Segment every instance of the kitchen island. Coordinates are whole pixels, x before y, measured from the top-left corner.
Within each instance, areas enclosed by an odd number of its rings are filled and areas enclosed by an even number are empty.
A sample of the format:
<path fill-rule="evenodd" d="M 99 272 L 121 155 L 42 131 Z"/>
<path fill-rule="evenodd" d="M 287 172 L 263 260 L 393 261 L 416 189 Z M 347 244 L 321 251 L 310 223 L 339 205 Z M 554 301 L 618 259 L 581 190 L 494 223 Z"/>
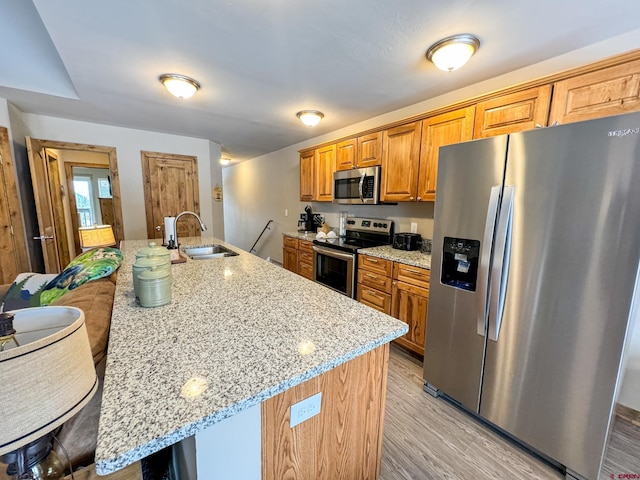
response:
<path fill-rule="evenodd" d="M 198 470 L 204 464 L 210 478 L 213 469 L 233 471 L 237 478 L 250 478 L 239 473 L 243 467 L 255 478 L 280 478 L 284 471 L 292 478 L 337 478 L 335 473 L 362 461 L 366 478 L 375 478 L 379 467 L 389 342 L 407 332 L 405 324 L 212 237 L 181 238 L 182 245 L 219 243 L 239 253 L 234 257 L 194 260 L 172 266 L 172 303 L 158 308 L 140 308 L 133 297 L 132 266 L 137 250 L 147 245 L 147 241 L 125 241 L 122 245 L 125 261 L 119 270 L 114 302 L 96 456 L 96 471 L 102 475 L 110 473 L 164 448 L 195 436 Z M 315 417 L 290 428 L 291 405 L 321 392 L 322 397 L 295 414 Z M 210 464 L 213 457 L 222 465 Z M 234 457 L 233 450 L 243 450 Z"/>

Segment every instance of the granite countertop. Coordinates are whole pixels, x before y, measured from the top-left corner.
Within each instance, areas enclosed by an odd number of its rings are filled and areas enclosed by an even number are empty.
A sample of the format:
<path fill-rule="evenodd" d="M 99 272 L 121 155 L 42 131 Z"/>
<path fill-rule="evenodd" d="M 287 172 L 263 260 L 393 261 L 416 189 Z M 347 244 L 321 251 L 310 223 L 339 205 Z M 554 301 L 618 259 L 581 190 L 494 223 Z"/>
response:
<path fill-rule="evenodd" d="M 196 433 L 218 422 L 396 338 L 407 332 L 406 324 L 212 237 L 181 238 L 182 245 L 220 243 L 237 252 L 238 256 L 204 260 L 192 260 L 172 266 L 172 303 L 158 308 L 141 308 L 134 301 L 132 266 L 137 250 L 147 245 L 147 241 L 125 241 L 122 245 L 125 261 L 119 269 L 113 309 L 96 455 L 96 470 L 99 475 L 108 474 Z"/>
<path fill-rule="evenodd" d="M 285 235 L 303 240 L 312 241 L 316 238 L 316 233 L 307 231 L 308 232 L 300 232 L 296 231 L 294 232 L 284 232 L 283 235 Z"/>
<path fill-rule="evenodd" d="M 372 256 L 419 267 L 430 269 L 431 267 L 431 254 L 423 253 L 417 250 L 415 251 L 410 251 L 395 249 L 390 246 L 382 246 L 378 247 L 359 249 L 358 253 Z"/>

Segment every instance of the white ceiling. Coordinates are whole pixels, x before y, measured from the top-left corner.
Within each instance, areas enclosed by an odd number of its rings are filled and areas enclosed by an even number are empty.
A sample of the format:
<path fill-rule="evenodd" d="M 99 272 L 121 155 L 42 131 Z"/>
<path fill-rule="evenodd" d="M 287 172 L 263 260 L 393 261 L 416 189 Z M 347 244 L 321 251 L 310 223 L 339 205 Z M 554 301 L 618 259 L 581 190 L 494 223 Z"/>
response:
<path fill-rule="evenodd" d="M 210 139 L 236 160 L 251 158 L 438 95 L 637 29 L 640 12 L 640 1 L 599 0 L 363 0 L 119 0 L 92 2 L 83 0 L 0 0 L 0 38 L 1 42 L 0 94 L 25 112 Z M 431 43 L 454 33 L 473 33 L 481 39 L 481 49 L 464 68 L 452 73 L 440 72 L 425 59 L 425 51 Z M 178 100 L 167 93 L 157 79 L 162 73 L 180 73 L 197 79 L 203 87 L 192 99 Z M 325 119 L 315 128 L 304 127 L 294 115 L 300 109 L 317 109 L 325 112 Z"/>

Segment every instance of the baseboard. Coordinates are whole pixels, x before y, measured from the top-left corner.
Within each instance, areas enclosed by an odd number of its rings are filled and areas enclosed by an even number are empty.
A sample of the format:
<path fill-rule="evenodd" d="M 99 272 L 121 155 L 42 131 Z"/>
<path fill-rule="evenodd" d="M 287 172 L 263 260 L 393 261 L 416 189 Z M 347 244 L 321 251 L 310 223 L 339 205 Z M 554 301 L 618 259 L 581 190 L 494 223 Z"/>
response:
<path fill-rule="evenodd" d="M 626 405 L 616 404 L 615 410 L 615 414 L 621 419 L 626 421 L 636 426 L 640 427 L 640 412 L 630 407 L 624 406 Z"/>

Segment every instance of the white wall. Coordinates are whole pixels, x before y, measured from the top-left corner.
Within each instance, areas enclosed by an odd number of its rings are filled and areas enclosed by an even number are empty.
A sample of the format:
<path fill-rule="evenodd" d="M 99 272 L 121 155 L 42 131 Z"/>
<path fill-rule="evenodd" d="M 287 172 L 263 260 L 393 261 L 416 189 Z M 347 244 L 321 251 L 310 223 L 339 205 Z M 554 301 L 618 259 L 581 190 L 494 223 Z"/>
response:
<path fill-rule="evenodd" d="M 142 178 L 141 150 L 195 156 L 198 160 L 198 171 L 201 215 L 211 234 L 224 239 L 224 224 L 221 209 L 216 205 L 216 221 L 214 222 L 212 194 L 212 179 L 221 177 L 219 161 L 220 146 L 208 140 L 84 122 L 31 114 L 22 114 L 30 136 L 38 139 L 116 147 L 123 214 L 124 232 L 126 239 L 146 239 L 146 222 L 140 219 L 146 219 Z"/>

